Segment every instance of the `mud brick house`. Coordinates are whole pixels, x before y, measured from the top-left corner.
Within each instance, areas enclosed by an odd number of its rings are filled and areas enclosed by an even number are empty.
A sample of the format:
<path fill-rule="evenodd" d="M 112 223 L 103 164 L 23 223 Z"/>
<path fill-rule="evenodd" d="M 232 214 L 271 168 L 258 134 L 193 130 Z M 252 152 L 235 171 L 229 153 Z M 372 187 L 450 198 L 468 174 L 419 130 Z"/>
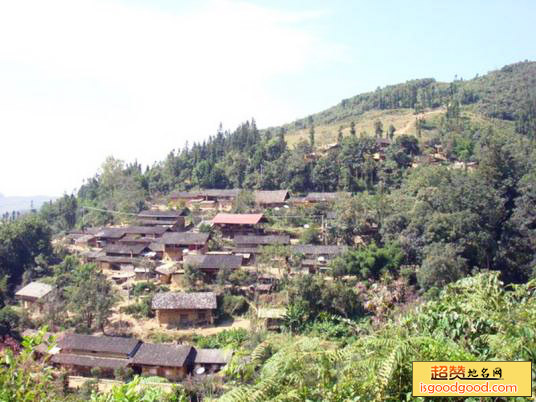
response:
<path fill-rule="evenodd" d="M 104 228 L 95 234 L 97 248 L 98 247 L 102 248 L 109 244 L 116 244 L 124 236 L 126 232 L 125 232 L 124 228 L 119 228 L 111 227 L 109 228 Z"/>
<path fill-rule="evenodd" d="M 154 238 L 152 239 L 160 238 L 162 235 L 170 230 L 169 228 L 162 226 L 128 226 L 123 228 L 125 235 L 134 236 L 144 236 L 148 238 Z"/>
<path fill-rule="evenodd" d="M 133 270 L 135 266 L 139 266 L 142 262 L 141 258 L 126 256 L 112 256 L 104 255 L 96 258 L 96 262 L 100 269 L 105 269 L 120 270 L 131 269 Z"/>
<path fill-rule="evenodd" d="M 139 257 L 146 253 L 151 251 L 151 250 L 148 244 L 139 243 L 137 244 L 128 244 L 121 242 L 116 244 L 112 244 L 105 246 L 104 251 L 107 256 L 118 256 Z"/>
<path fill-rule="evenodd" d="M 233 254 L 242 256 L 247 263 L 254 262 L 256 256 L 262 253 L 262 247 L 272 245 L 290 245 L 290 236 L 286 235 L 236 235 L 233 240 L 235 246 L 233 250 Z"/>
<path fill-rule="evenodd" d="M 53 364 L 62 366 L 75 375 L 87 376 L 91 374 L 91 370 L 98 367 L 101 371 L 101 376 L 110 378 L 114 376 L 114 370 L 127 367 L 131 363 L 129 359 L 135 355 L 142 342 L 132 338 L 127 338 L 104 336 L 93 336 L 68 333 L 61 336 L 57 341 L 60 352 L 52 356 L 51 361 Z"/>
<path fill-rule="evenodd" d="M 194 256 L 186 256 L 184 260 L 184 265 L 191 265 L 211 277 L 215 277 L 220 270 L 234 270 L 240 268 L 242 265 L 243 256 L 233 255 L 211 254 L 210 255 Z"/>
<path fill-rule="evenodd" d="M 165 293 L 156 293 L 152 301 L 152 309 L 156 311 L 156 314 L 159 325 L 174 326 L 185 326 L 207 324 L 213 324 L 214 318 L 214 312 L 217 307 L 217 303 L 216 294 L 212 292 L 201 292 L 183 293 L 167 292 Z"/>
<path fill-rule="evenodd" d="M 174 192 L 169 196 L 169 204 L 176 206 L 186 205 L 190 206 L 196 206 L 202 209 L 221 209 L 223 210 L 231 208 L 234 200 L 239 193 L 240 189 L 204 189 L 200 190 L 195 190 L 188 192 L 180 191 Z"/>
<path fill-rule="evenodd" d="M 50 285 L 44 283 L 38 282 L 32 282 L 25 286 L 15 293 L 15 298 L 21 301 L 22 306 L 26 309 L 31 311 L 42 312 L 44 308 L 45 304 L 49 302 L 53 296 L 54 292 L 54 287 Z"/>
<path fill-rule="evenodd" d="M 292 245 L 290 248 L 292 254 L 302 255 L 305 257 L 302 261 L 302 267 L 306 269 L 312 274 L 325 267 L 330 260 L 344 253 L 348 248 L 344 246 L 332 245 Z"/>
<path fill-rule="evenodd" d="M 135 373 L 145 376 L 155 376 L 164 377 L 171 381 L 178 381 L 186 377 L 192 369 L 194 362 L 195 351 L 193 347 L 185 345 L 165 344 L 155 344 L 143 343 L 131 360 L 131 365 Z"/>
<path fill-rule="evenodd" d="M 168 261 L 159 266 L 155 268 L 155 272 L 159 281 L 164 284 L 170 284 L 174 275 L 179 271 L 177 266 L 178 262 L 174 261 Z"/>
<path fill-rule="evenodd" d="M 233 238 L 237 235 L 256 234 L 262 234 L 264 229 L 259 224 L 266 221 L 263 214 L 235 214 L 219 213 L 212 219 L 212 224 L 220 230 L 223 236 Z"/>
<path fill-rule="evenodd" d="M 286 308 L 271 308 L 266 307 L 262 308 L 259 308 L 257 314 L 258 319 L 261 321 L 265 329 L 269 330 L 278 331 L 283 323 L 286 312 Z"/>
<path fill-rule="evenodd" d="M 138 220 L 142 226 L 162 226 L 172 230 L 183 230 L 185 225 L 185 217 L 187 214 L 187 209 L 181 209 L 179 210 L 169 210 L 165 211 L 155 210 L 148 210 L 140 212 L 137 216 Z"/>
<path fill-rule="evenodd" d="M 196 375 L 211 374 L 215 373 L 219 371 L 228 364 L 232 356 L 232 351 L 226 351 L 219 349 L 195 349 L 194 352 L 195 357 L 194 360 L 194 369 L 193 374 Z"/>
<path fill-rule="evenodd" d="M 284 206 L 287 199 L 289 198 L 289 194 L 288 190 L 276 190 L 272 191 L 254 191 L 255 204 L 263 208 L 269 208 L 280 207 Z"/>
<path fill-rule="evenodd" d="M 181 232 L 173 232 L 164 234 L 160 239 L 159 238 L 157 243 L 163 244 L 164 248 L 163 253 L 163 258 L 178 261 L 182 260 L 183 254 L 191 252 L 200 254 L 204 254 L 208 249 L 209 234 L 205 233 Z"/>

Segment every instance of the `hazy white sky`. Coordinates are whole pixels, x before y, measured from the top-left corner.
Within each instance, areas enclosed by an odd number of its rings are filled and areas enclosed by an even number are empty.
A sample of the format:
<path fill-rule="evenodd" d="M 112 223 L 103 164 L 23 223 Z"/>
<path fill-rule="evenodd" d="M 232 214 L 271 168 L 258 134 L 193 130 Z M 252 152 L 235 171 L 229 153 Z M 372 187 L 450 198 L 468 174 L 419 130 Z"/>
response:
<path fill-rule="evenodd" d="M 59 195 L 79 187 L 83 179 L 92 176 L 107 155 L 151 164 L 188 141 L 201 140 L 215 132 L 219 123 L 230 129 L 253 116 L 261 127 L 284 123 L 330 106 L 344 98 L 381 85 L 430 76 L 450 80 L 455 73 L 482 73 L 505 64 L 534 56 L 534 27 L 529 10 L 523 10 L 531 2 L 518 2 L 518 11 L 507 2 L 479 2 L 486 10 L 493 9 L 493 15 L 483 15 L 480 21 L 470 7 L 477 9 L 478 2 L 463 1 L 468 17 L 453 28 L 451 17 L 424 18 L 421 11 L 428 8 L 428 2 L 399 10 L 394 2 L 306 2 L 206 0 L 190 2 L 135 0 L 0 0 L 0 193 L 7 195 Z M 517 12 L 516 29 L 521 33 L 504 36 L 496 23 L 507 24 L 508 12 Z M 459 15 L 456 4 L 442 12 Z M 473 31 L 474 40 L 463 42 L 469 31 Z M 517 53 L 513 52 L 508 42 L 516 43 Z M 525 46 L 518 36 L 527 36 Z M 494 52 L 486 44 L 498 47 Z"/>

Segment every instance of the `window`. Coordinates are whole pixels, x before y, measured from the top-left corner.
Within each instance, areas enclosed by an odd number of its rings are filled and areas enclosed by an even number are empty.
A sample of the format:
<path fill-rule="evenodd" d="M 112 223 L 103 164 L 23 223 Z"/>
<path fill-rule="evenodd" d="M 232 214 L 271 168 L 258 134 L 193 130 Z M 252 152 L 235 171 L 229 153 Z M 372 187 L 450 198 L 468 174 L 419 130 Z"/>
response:
<path fill-rule="evenodd" d="M 179 317 L 181 322 L 186 321 L 188 321 L 188 314 L 181 313 Z"/>
<path fill-rule="evenodd" d="M 198 314 L 198 319 L 201 320 L 205 320 L 206 318 L 206 312 L 204 311 L 199 311 Z"/>

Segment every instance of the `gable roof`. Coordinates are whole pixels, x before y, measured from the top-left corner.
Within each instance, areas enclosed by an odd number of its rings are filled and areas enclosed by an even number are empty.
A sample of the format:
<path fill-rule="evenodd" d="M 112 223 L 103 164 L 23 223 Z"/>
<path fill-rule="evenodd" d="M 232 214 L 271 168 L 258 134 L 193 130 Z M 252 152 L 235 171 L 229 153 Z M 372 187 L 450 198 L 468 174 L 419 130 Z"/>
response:
<path fill-rule="evenodd" d="M 168 231 L 168 229 L 164 227 L 158 226 L 129 226 L 124 228 L 123 228 L 125 233 L 128 234 L 141 234 L 146 235 L 150 234 L 155 235 L 161 235 Z"/>
<path fill-rule="evenodd" d="M 156 241 L 159 243 L 171 245 L 204 245 L 208 240 L 210 234 L 204 233 L 182 232 L 172 232 L 170 233 L 166 233 L 159 239 Z"/>
<path fill-rule="evenodd" d="M 344 195 L 350 195 L 350 193 L 348 192 L 314 192 L 307 194 L 304 198 L 305 201 L 312 202 L 328 202 L 337 200 L 339 198 Z"/>
<path fill-rule="evenodd" d="M 216 294 L 212 292 L 193 292 L 189 293 L 179 292 L 167 292 L 163 293 L 156 293 L 152 301 L 152 309 L 216 309 L 217 307 Z"/>
<path fill-rule="evenodd" d="M 213 218 L 212 223 L 215 224 L 238 224 L 236 225 L 247 224 L 252 225 L 257 224 L 263 219 L 264 215 L 262 214 L 235 214 L 219 213 Z"/>
<path fill-rule="evenodd" d="M 220 349 L 197 349 L 196 347 L 195 352 L 194 364 L 227 364 L 230 360 L 232 356 L 232 351 L 227 351 Z"/>
<path fill-rule="evenodd" d="M 52 286 L 41 282 L 32 282 L 22 288 L 16 292 L 15 296 L 22 297 L 29 297 L 39 299 L 45 296 L 51 292 L 55 288 Z"/>
<path fill-rule="evenodd" d="M 95 336 L 70 333 L 66 333 L 58 341 L 58 346 L 63 350 L 81 350 L 93 352 L 113 353 L 131 355 L 139 345 L 140 341 L 133 338 L 116 337 L 108 336 Z"/>
<path fill-rule="evenodd" d="M 138 214 L 138 218 L 150 218 L 148 219 L 156 218 L 175 219 L 185 215 L 185 208 L 180 210 L 168 210 L 164 211 L 160 210 L 148 210 L 142 211 Z"/>
<path fill-rule="evenodd" d="M 346 246 L 330 245 L 312 245 L 291 245 L 291 253 L 298 253 L 306 255 L 320 255 L 324 254 L 329 255 L 337 255 L 342 253 L 346 250 Z"/>
<path fill-rule="evenodd" d="M 236 235 L 234 238 L 235 245 L 247 245 L 252 244 L 259 245 L 263 245 L 284 244 L 282 245 L 290 244 L 290 235 Z"/>
<path fill-rule="evenodd" d="M 169 344 L 157 344 L 143 343 L 138 350 L 132 359 L 132 363 L 135 364 L 170 367 L 183 367 L 185 364 L 188 357 L 192 351 L 192 346 Z"/>
<path fill-rule="evenodd" d="M 242 190 L 238 189 L 202 189 L 204 190 L 199 190 L 197 193 L 201 195 L 201 196 L 219 198 L 233 198 L 237 196 L 240 192 Z"/>
<path fill-rule="evenodd" d="M 96 237 L 101 238 L 105 238 L 118 239 L 124 236 L 126 232 L 125 233 L 125 228 L 110 227 L 108 228 L 104 228 L 99 231 L 95 234 Z"/>
<path fill-rule="evenodd" d="M 108 368 L 112 369 L 121 368 L 127 367 L 129 363 L 129 359 L 119 358 L 108 358 L 75 354 L 63 353 L 59 353 L 52 356 L 51 361 L 58 364 L 71 365 L 87 367 L 93 367 Z"/>
<path fill-rule="evenodd" d="M 144 243 L 134 244 L 126 244 L 114 244 L 106 245 L 104 251 L 109 254 L 134 255 L 140 255 L 144 250 L 149 249 L 148 244 Z"/>
<path fill-rule="evenodd" d="M 197 268 L 202 269 L 236 269 L 241 267 L 242 263 L 242 256 L 232 255 L 204 255 L 200 262 L 197 266 Z"/>
<path fill-rule="evenodd" d="M 271 204 L 284 203 L 289 196 L 288 190 L 280 190 L 268 191 L 260 190 L 254 192 L 255 202 L 258 204 Z"/>

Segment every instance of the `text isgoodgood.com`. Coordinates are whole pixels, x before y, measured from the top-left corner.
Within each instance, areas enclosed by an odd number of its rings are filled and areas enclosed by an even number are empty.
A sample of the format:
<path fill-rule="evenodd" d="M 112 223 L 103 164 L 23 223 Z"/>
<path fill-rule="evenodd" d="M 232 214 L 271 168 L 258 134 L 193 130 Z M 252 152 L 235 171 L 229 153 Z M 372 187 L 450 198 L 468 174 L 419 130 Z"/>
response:
<path fill-rule="evenodd" d="M 420 391 L 423 393 L 427 393 L 431 395 L 435 394 L 454 393 L 462 395 L 462 394 L 475 393 L 517 393 L 517 385 L 511 384 L 491 384 L 487 382 L 480 384 L 461 384 L 457 382 L 453 384 L 426 384 L 420 381 Z"/>

